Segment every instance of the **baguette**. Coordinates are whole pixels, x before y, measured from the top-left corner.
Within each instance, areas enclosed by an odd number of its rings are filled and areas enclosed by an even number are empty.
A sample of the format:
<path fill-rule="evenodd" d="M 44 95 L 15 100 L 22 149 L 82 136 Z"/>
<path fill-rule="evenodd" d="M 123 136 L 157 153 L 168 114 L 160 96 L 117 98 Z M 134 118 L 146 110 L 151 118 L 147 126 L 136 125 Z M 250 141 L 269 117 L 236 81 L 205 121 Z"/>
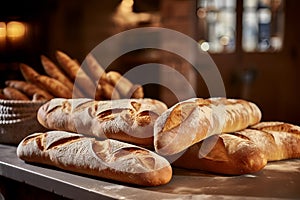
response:
<path fill-rule="evenodd" d="M 83 93 L 87 96 L 84 97 L 93 98 L 94 98 L 96 89 L 96 85 L 95 84 L 81 68 L 79 64 L 74 60 L 72 59 L 66 54 L 60 51 L 56 51 L 56 56 L 57 60 L 61 66 L 69 76 L 74 82 L 75 87 L 78 87 L 82 93 Z"/>
<path fill-rule="evenodd" d="M 3 92 L 3 89 L 0 89 L 0 99 L 7 99 Z"/>
<path fill-rule="evenodd" d="M 176 160 L 171 164 L 175 167 L 190 169 L 202 170 L 208 172 L 220 174 L 234 175 L 238 175 L 250 173 L 254 173 L 264 168 L 267 163 L 267 159 L 265 155 L 255 143 L 250 140 L 239 135 L 227 134 L 220 134 L 211 136 L 200 142 L 195 144 L 190 147 Z"/>
<path fill-rule="evenodd" d="M 58 97 L 67 98 L 71 98 L 72 96 L 72 91 L 67 88 L 64 84 L 53 78 L 44 75 L 40 75 L 35 77 L 37 83 L 43 87 L 41 88 L 46 88 L 53 96 Z"/>
<path fill-rule="evenodd" d="M 73 89 L 73 84 L 67 76 L 49 59 L 46 56 L 42 55 L 41 56 L 41 61 L 44 69 L 47 74 L 51 77 L 59 81 L 65 85 L 68 89 L 72 91 Z"/>
<path fill-rule="evenodd" d="M 292 124 L 281 122 L 261 122 L 244 130 L 231 133 L 226 133 L 212 136 L 188 148 L 180 158 L 173 162 L 173 166 L 191 169 L 198 169 L 216 173 L 229 174 L 237 174 L 252 173 L 262 169 L 267 162 L 274 161 L 300 158 L 300 127 Z M 204 152 L 207 147 L 213 149 L 206 155 L 204 155 L 200 152 Z"/>
<path fill-rule="evenodd" d="M 44 133 L 35 133 L 28 136 L 19 143 L 17 150 L 18 157 L 27 162 L 44 164 L 60 168 L 69 171 L 127 183 L 145 186 L 155 186 L 165 184 L 169 182 L 172 176 L 172 168 L 166 159 L 146 149 L 137 146 L 114 140 L 108 139 L 102 141 L 98 141 L 93 138 L 83 137 L 82 135 L 61 131 L 51 131 Z"/>
<path fill-rule="evenodd" d="M 124 77 L 119 73 L 115 71 L 111 71 L 106 74 L 106 77 L 109 83 L 115 87 L 123 97 L 128 98 L 132 97 L 133 98 L 143 98 L 144 96 L 144 94 L 141 86 L 137 87 L 132 84 L 128 79 Z M 138 89 L 138 90 L 136 93 L 135 90 Z"/>
<path fill-rule="evenodd" d="M 261 118 L 261 110 L 253 103 L 243 100 L 219 98 L 202 99 L 200 98 L 193 98 L 176 104 L 159 116 L 154 125 L 154 146 L 157 153 L 164 155 L 169 155 L 176 154 L 186 149 L 190 146 L 214 134 L 241 130 L 251 125 L 253 125 L 259 122 Z"/>
<path fill-rule="evenodd" d="M 269 161 L 275 161 L 280 160 L 300 158 L 300 127 L 289 123 L 281 122 L 274 122 L 270 121 L 268 122 L 262 122 L 250 127 L 244 131 L 239 133 L 244 135 L 257 144 L 262 151 L 266 156 Z"/>
<path fill-rule="evenodd" d="M 34 70 L 34 69 L 29 66 L 25 64 L 21 63 L 20 65 L 20 69 L 22 74 L 24 78 L 27 82 L 35 84 L 36 83 L 35 81 L 35 77 L 41 74 L 39 74 L 39 73 Z"/>
<path fill-rule="evenodd" d="M 120 99 L 120 95 L 119 93 L 112 85 L 105 81 L 101 81 L 101 79 L 97 87 L 97 94 L 98 92 L 97 96 L 100 96 L 101 95 L 103 99 L 111 100 L 115 100 Z"/>
<path fill-rule="evenodd" d="M 161 113 L 167 109 L 167 106 L 163 103 L 157 100 L 147 99 L 125 99 L 105 101 L 97 101 L 90 99 L 66 99 L 56 98 L 58 99 L 53 99 L 41 106 L 37 115 L 38 121 L 45 127 L 49 129 L 60 130 L 75 132 L 102 138 L 110 138 L 119 140 L 151 148 L 153 148 L 153 126 L 154 122 Z"/>
<path fill-rule="evenodd" d="M 102 76 L 106 76 L 106 72 L 105 71 L 102 67 L 97 61 L 91 53 L 89 53 L 86 57 L 86 72 L 91 78 L 94 82 L 98 82 Z"/>
<path fill-rule="evenodd" d="M 42 89 L 35 85 L 24 81 L 14 80 L 8 80 L 4 83 L 9 87 L 11 87 L 17 89 L 22 92 L 28 96 L 33 98 L 34 95 L 39 97 L 40 100 L 49 100 L 53 98 L 53 95 L 52 95 L 48 92 L 47 91 Z"/>
<path fill-rule="evenodd" d="M 61 51 L 56 51 L 56 58 L 58 62 L 62 68 L 70 78 L 73 82 L 76 79 L 77 73 L 80 68 L 79 64 L 75 61 L 70 58 L 67 54 Z"/>
<path fill-rule="evenodd" d="M 14 88 L 10 87 L 7 87 L 3 89 L 3 93 L 6 99 L 13 100 L 23 100 L 28 101 L 30 100 L 29 97 L 28 97 L 20 91 Z"/>

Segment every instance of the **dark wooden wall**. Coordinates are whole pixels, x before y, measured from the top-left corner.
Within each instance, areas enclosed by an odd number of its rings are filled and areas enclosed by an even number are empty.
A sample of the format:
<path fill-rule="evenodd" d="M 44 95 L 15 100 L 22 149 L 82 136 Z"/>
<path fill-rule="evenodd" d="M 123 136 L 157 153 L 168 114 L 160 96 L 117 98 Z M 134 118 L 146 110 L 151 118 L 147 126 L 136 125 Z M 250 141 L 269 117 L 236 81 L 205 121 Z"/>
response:
<path fill-rule="evenodd" d="M 8 12 L 14 8 L 9 4 L 6 12 L 2 12 L 0 19 L 5 20 L 17 19 L 24 20 L 30 24 L 32 32 L 31 39 L 19 50 L 0 49 L 0 58 L 1 86 L 3 86 L 5 79 L 20 78 L 17 63 L 24 62 L 42 71 L 39 59 L 40 54 L 44 54 L 53 59 L 55 50 L 63 50 L 81 62 L 87 53 L 91 51 L 96 45 L 110 36 L 127 29 L 139 26 L 139 24 L 120 27 L 118 23 L 112 20 L 112 16 L 120 2 L 119 0 L 109 1 L 88 0 L 68 1 L 51 1 L 29 8 L 33 10 L 39 10 L 39 12 L 20 12 L 22 11 Z M 296 0 L 286 0 L 284 46 L 282 51 L 274 53 L 245 53 L 240 51 L 228 54 L 210 54 L 218 67 L 223 79 L 228 97 L 243 98 L 256 102 L 262 108 L 264 120 L 278 120 L 300 124 L 300 94 L 299 90 L 300 60 L 300 38 L 299 13 L 300 1 Z M 170 28 L 184 33 L 196 39 L 196 21 L 195 0 L 161 0 L 158 12 L 162 22 L 159 26 Z M 138 56 L 130 55 L 114 63 L 116 68 L 123 73 L 128 68 L 143 63 L 144 58 L 148 62 L 158 62 L 160 58 L 150 59 L 146 51 Z M 198 95 L 202 97 L 208 97 L 207 91 L 203 82 L 199 80 L 196 84 Z M 158 90 L 147 89 L 151 97 L 160 97 Z M 18 19 L 18 12 L 21 13 Z M 27 1 L 33 4 L 35 2 Z"/>

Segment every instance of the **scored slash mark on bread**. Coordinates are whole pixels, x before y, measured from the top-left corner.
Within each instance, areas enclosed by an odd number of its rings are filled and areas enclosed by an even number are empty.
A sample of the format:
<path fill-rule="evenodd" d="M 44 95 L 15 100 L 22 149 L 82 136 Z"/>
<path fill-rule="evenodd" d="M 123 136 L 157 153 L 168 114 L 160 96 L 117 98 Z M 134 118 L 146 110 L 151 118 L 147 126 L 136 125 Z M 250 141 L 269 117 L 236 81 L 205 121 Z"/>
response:
<path fill-rule="evenodd" d="M 153 148 L 153 125 L 158 116 L 167 109 L 167 106 L 163 103 L 157 100 L 149 99 L 124 99 L 112 101 L 96 101 L 89 99 L 61 99 L 55 98 L 46 103 L 39 109 L 37 117 L 39 122 L 46 128 L 57 130 L 63 130 L 72 132 L 76 132 L 92 136 L 103 138 L 110 138 L 132 143 L 151 148 Z"/>
<path fill-rule="evenodd" d="M 230 133 L 224 133 L 212 136 L 200 142 L 193 145 L 186 150 L 180 158 L 173 163 L 174 166 L 185 168 L 203 170 L 216 173 L 229 174 L 234 174 L 236 175 L 248 173 L 253 173 L 258 171 L 266 165 L 268 161 L 274 161 L 297 158 L 300 158 L 300 127 L 292 124 L 281 122 L 274 122 L 261 122 L 242 130 Z"/>
<path fill-rule="evenodd" d="M 241 130 L 251 125 L 253 125 L 259 122 L 261 118 L 261 111 L 254 103 L 243 100 L 220 98 L 212 98 L 206 99 L 198 98 L 195 98 L 177 103 L 161 115 L 159 116 L 154 125 L 154 145 L 156 152 L 162 155 L 172 155 L 180 152 L 192 145 L 210 136 L 210 135 Z"/>
<path fill-rule="evenodd" d="M 98 141 L 93 138 L 84 137 L 80 134 L 70 133 L 63 131 L 51 131 L 44 133 L 36 133 L 28 136 L 21 141 L 17 149 L 17 156 L 28 162 L 39 163 L 54 166 L 69 171 L 95 176 L 137 185 L 150 186 L 155 186 L 165 184 L 171 180 L 172 174 L 172 168 L 167 160 L 151 151 L 137 146 L 111 139 L 107 139 L 102 141 Z"/>

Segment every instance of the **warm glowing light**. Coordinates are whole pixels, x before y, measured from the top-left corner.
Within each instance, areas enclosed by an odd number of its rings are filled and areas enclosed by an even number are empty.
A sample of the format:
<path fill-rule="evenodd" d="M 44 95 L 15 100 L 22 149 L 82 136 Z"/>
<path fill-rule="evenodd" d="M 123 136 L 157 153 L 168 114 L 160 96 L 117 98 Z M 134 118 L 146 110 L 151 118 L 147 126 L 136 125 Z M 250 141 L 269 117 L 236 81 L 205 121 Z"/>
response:
<path fill-rule="evenodd" d="M 120 3 L 125 7 L 127 7 L 131 8 L 133 6 L 134 2 L 133 0 L 124 0 Z"/>
<path fill-rule="evenodd" d="M 229 44 L 230 40 L 230 37 L 225 35 L 221 37 L 219 41 L 221 45 L 225 46 Z"/>
<path fill-rule="evenodd" d="M 146 21 L 150 21 L 152 16 L 151 15 L 150 13 L 134 13 L 133 11 L 133 7 L 134 1 L 132 0 L 122 0 L 118 7 L 117 6 L 116 11 L 113 17 L 113 20 L 120 26 L 133 26 L 139 23 L 140 22 Z"/>
<path fill-rule="evenodd" d="M 15 21 L 10 21 L 12 22 L 7 23 L 7 30 L 6 32 L 7 36 L 12 38 L 21 37 L 25 35 L 25 25 L 23 23 Z"/>
<path fill-rule="evenodd" d="M 0 38 L 2 38 L 6 37 L 6 23 L 4 22 L 0 22 Z"/>
<path fill-rule="evenodd" d="M 208 42 L 202 42 L 200 45 L 201 50 L 206 51 L 208 51 L 210 47 Z"/>
<path fill-rule="evenodd" d="M 205 19 L 207 15 L 206 11 L 207 10 L 203 8 L 199 8 L 197 11 L 197 16 L 201 19 Z"/>

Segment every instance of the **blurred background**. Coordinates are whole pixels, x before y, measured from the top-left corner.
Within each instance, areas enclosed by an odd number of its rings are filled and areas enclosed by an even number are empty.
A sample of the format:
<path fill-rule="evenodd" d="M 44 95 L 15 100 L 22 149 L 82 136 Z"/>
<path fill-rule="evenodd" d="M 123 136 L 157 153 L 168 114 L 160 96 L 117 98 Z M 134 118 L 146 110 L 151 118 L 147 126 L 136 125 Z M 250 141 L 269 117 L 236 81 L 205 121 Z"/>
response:
<path fill-rule="evenodd" d="M 300 97 L 299 86 L 300 64 L 300 40 L 299 15 L 300 1 L 296 0 L 105 0 L 101 1 L 97 0 L 54 0 L 32 1 L 11 0 L 1 3 L 0 12 L 0 88 L 4 87 L 5 80 L 16 79 L 23 79 L 19 69 L 19 63 L 26 63 L 42 73 L 40 55 L 45 55 L 55 60 L 54 54 L 56 50 L 62 50 L 81 63 L 87 54 L 97 45 L 114 34 L 137 27 L 165 27 L 181 32 L 191 37 L 199 43 L 199 48 L 209 53 L 221 73 L 225 86 L 227 97 L 247 99 L 257 103 L 262 110 L 264 120 L 277 120 L 300 124 Z M 108 68 L 124 73 L 135 66 L 147 63 L 162 63 L 172 67 L 184 75 L 194 87 L 199 97 L 210 97 L 207 88 L 201 76 L 197 74 L 186 60 L 172 53 L 154 49 L 141 49 L 126 54 L 116 59 Z M 152 84 L 144 86 L 145 96 L 159 99 L 164 101 L 170 106 L 177 101 L 176 96 L 166 88 Z M 156 75 L 163 79 L 165 75 L 158 71 Z M 184 92 L 184 88 L 179 89 Z M 176 81 L 172 80 L 176 85 Z"/>

